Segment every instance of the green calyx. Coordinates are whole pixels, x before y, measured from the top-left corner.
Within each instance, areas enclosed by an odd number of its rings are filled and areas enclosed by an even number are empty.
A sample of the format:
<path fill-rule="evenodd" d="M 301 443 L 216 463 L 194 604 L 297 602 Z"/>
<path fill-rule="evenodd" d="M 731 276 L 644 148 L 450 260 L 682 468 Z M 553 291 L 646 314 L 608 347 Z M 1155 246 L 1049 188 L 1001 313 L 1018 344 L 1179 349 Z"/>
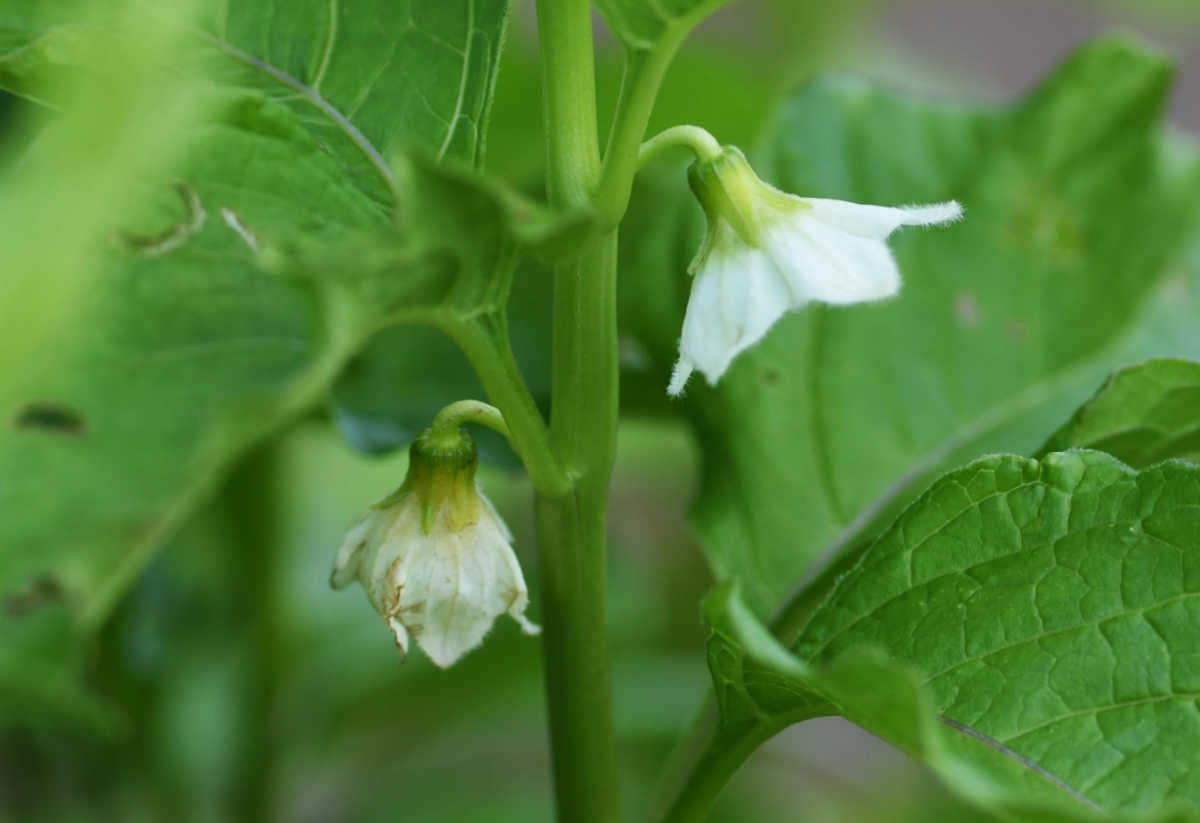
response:
<path fill-rule="evenodd" d="M 424 431 L 415 439 L 410 448 L 410 458 L 415 461 L 420 454 L 421 459 L 435 459 L 443 461 L 452 461 L 477 463 L 477 451 L 472 439 L 459 425 L 434 425 Z"/>
<path fill-rule="evenodd" d="M 700 203 L 708 219 L 710 239 L 717 221 L 723 220 L 729 223 L 742 241 L 753 248 L 759 246 L 761 241 L 758 223 L 755 217 L 755 199 L 764 185 L 751 168 L 743 153 L 735 147 L 726 146 L 713 158 L 695 161 L 689 169 L 688 175 L 689 185 Z"/>
<path fill-rule="evenodd" d="M 754 171 L 743 153 L 737 147 L 725 146 L 713 157 L 697 160 L 689 169 L 688 178 L 690 186 L 706 214 L 708 229 L 704 243 L 689 269 L 693 274 L 698 265 L 729 235 L 719 230 L 722 223 L 727 224 L 742 243 L 752 248 L 761 247 L 763 223 L 775 214 L 784 214 L 808 207 L 803 200 L 780 191 L 761 180 Z"/>
<path fill-rule="evenodd" d="M 474 441 L 460 427 L 426 429 L 411 445 L 408 473 L 403 484 L 390 496 L 376 505 L 381 508 L 397 504 L 411 495 L 419 507 L 423 533 L 428 535 L 438 523 L 450 531 L 457 532 L 478 522 L 482 502 L 475 484 L 478 455 Z"/>

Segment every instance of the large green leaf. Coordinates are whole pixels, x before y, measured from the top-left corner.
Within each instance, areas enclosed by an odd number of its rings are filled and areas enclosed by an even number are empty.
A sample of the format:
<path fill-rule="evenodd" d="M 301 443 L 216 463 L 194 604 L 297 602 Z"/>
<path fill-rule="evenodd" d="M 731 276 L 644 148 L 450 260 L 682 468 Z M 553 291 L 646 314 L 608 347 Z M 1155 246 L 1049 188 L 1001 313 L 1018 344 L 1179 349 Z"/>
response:
<path fill-rule="evenodd" d="M 862 545 L 939 473 L 989 450 L 1028 453 L 1115 368 L 1155 355 L 1200 355 L 1200 258 L 1183 254 L 1197 238 L 1200 168 L 1193 150 L 1165 141 L 1159 123 L 1172 71 L 1163 57 L 1122 41 L 1104 40 L 1083 48 L 1011 111 L 982 111 L 895 96 L 856 81 L 819 81 L 788 101 L 757 158 L 765 178 L 789 192 L 884 204 L 961 200 L 967 219 L 949 229 L 901 232 L 892 243 L 906 282 L 899 300 L 849 308 L 810 307 L 781 321 L 758 346 L 736 360 L 715 391 L 694 384 L 685 407 L 699 427 L 706 462 L 702 495 L 692 516 L 717 575 L 742 577 L 746 599 L 759 614 L 770 614 L 817 558 Z M 624 245 L 623 320 L 647 350 L 663 383 L 673 360 L 686 292 L 685 264 L 696 248 L 695 209 L 681 191 L 671 201 L 644 201 Z"/>
<path fill-rule="evenodd" d="M 196 51 L 210 58 L 204 66 L 222 85 L 257 90 L 291 108 L 324 146 L 350 168 L 373 168 L 373 174 L 386 176 L 385 158 L 400 148 L 421 146 L 441 157 L 454 157 L 474 165 L 482 161 L 489 107 L 508 14 L 508 0 L 310 0 L 273 6 L 259 2 L 231 3 L 196 0 L 183 6 L 194 10 L 191 48 L 181 48 L 175 59 L 195 70 Z M 79 64 L 89 58 L 88 41 L 101 35 L 119 44 L 123 33 L 106 12 L 106 4 L 83 5 L 75 2 L 0 1 L 0 85 L 22 94 L 42 97 L 45 73 L 58 68 L 96 69 Z M 143 6 L 144 14 L 155 14 L 152 6 Z"/>
<path fill-rule="evenodd" d="M 0 446 L 0 592 L 19 592 L 45 578 L 87 620 L 99 619 L 148 557 L 242 452 L 321 398 L 354 351 L 383 323 L 447 312 L 465 318 L 496 312 L 506 296 L 514 243 L 545 237 L 547 222 L 536 209 L 464 172 L 440 169 L 424 156 L 476 162 L 507 8 L 504 2 L 341 3 L 220 4 L 220 18 L 182 34 L 179 49 L 139 68 L 152 75 L 169 62 L 203 72 L 207 85 L 196 93 L 194 125 L 170 170 L 123 181 L 133 213 L 117 212 L 96 229 L 103 241 L 89 258 L 70 319 L 44 328 L 0 396 L 3 419 L 12 423 Z M 13 88 L 36 99 L 59 94 L 63 75 L 103 101 L 105 72 L 79 62 L 82 55 L 132 36 L 118 27 L 74 24 L 59 4 L 0 3 L 0 45 L 23 47 L 6 53 L 6 67 L 28 57 Z M 33 294 L 51 257 L 35 247 L 13 265 Z M 53 156 L 54 142 L 42 140 L 32 150 Z M 393 191 L 405 205 L 392 213 Z M 406 161 L 401 146 L 420 152 Z M 0 69 L 0 83 L 17 75 Z"/>
<path fill-rule="evenodd" d="M 1200 363 L 1175 359 L 1157 359 L 1116 372 L 1099 392 L 1078 410 L 1073 418 L 1050 438 L 1040 453 L 1076 448 L 1087 448 L 1109 452 L 1133 467 L 1143 467 L 1171 457 L 1200 460 Z"/>
<path fill-rule="evenodd" d="M 1046 806 L 1041 815 L 1093 817 L 1094 806 L 1111 813 L 1147 813 L 1174 809 L 1200 812 L 1200 777 L 1193 754 L 1200 749 L 1200 646 L 1195 629 L 1200 610 L 1200 468 L 1176 460 L 1136 472 L 1107 454 L 1083 451 L 1049 454 L 1041 461 L 1011 456 L 986 457 L 941 479 L 900 517 L 861 558 L 815 613 L 789 655 L 725 588 L 707 609 L 716 631 L 709 655 L 724 720 L 714 753 L 770 732 L 792 720 L 833 712 L 845 716 L 923 759 L 978 802 L 1004 809 Z"/>

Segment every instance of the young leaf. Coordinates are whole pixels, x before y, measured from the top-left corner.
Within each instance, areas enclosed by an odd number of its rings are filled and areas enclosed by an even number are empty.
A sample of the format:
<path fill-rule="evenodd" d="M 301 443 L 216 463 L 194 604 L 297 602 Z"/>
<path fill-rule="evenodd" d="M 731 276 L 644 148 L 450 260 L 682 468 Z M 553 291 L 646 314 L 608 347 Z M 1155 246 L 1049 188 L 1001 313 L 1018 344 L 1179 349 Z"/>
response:
<path fill-rule="evenodd" d="M 737 359 L 716 390 L 693 386 L 685 407 L 700 430 L 706 456 L 704 483 L 693 518 L 717 577 L 741 577 L 747 602 L 761 615 L 770 614 L 816 559 L 867 543 L 928 482 L 949 467 L 987 451 L 1031 452 L 1107 373 L 1123 364 L 1161 355 L 1200 356 L 1200 256 L 1197 252 L 1200 169 L 1194 149 L 1164 141 L 1159 122 L 1172 71 L 1162 57 L 1121 40 L 1103 40 L 1081 49 L 1026 99 L 1008 111 L 982 111 L 901 98 L 853 81 L 820 81 L 788 100 L 757 158 L 764 178 L 788 192 L 882 204 L 960 200 L 967 218 L 952 228 L 902 234 L 891 243 L 904 277 L 903 293 L 892 302 L 842 309 L 811 306 L 780 321 L 761 343 Z M 664 386 L 674 359 L 686 293 L 686 263 L 700 242 L 681 213 L 661 201 L 643 203 L 624 243 L 622 318 L 651 356 Z"/>
<path fill-rule="evenodd" d="M 711 598 L 706 610 L 715 631 L 709 654 L 724 721 L 710 756 L 805 717 L 838 712 L 933 766 L 954 787 L 985 807 L 1055 819 L 1096 818 L 1095 811 L 1131 815 L 1177 809 L 1200 813 L 1200 780 L 1191 753 L 1200 748 L 1200 716 L 1197 712 L 1200 660 L 1194 627 L 1200 615 L 1200 468 L 1173 461 L 1137 473 L 1105 453 L 1080 451 L 1047 455 L 1041 462 L 1013 456 L 986 457 L 940 479 L 894 523 L 839 582 L 788 653 L 725 587 Z"/>
<path fill-rule="evenodd" d="M 1108 452 L 1133 467 L 1144 467 L 1168 458 L 1200 459 L 1200 363 L 1175 359 L 1157 359 L 1119 371 L 1050 438 L 1038 454 L 1075 448 L 1087 448 Z"/>

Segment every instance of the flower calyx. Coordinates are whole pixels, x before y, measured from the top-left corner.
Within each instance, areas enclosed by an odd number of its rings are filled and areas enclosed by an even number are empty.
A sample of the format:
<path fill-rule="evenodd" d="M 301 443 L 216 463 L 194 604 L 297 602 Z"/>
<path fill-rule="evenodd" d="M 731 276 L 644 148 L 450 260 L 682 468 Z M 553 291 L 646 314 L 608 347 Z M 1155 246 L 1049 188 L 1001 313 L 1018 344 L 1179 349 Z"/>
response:
<path fill-rule="evenodd" d="M 761 212 L 766 205 L 782 211 L 805 208 L 804 204 L 764 183 L 755 173 L 741 150 L 733 146 L 725 146 L 713 157 L 699 158 L 688 168 L 689 185 L 705 213 L 708 228 L 704 243 L 689 267 L 689 273 L 694 274 L 698 267 L 713 250 L 713 246 L 723 238 L 725 228 L 731 229 L 742 245 L 754 248 L 762 246 Z M 761 203 L 763 199 L 775 202 Z"/>
<path fill-rule="evenodd" d="M 428 537 L 433 531 L 436 524 L 455 533 L 478 523 L 482 502 L 475 480 L 478 463 L 478 454 L 474 442 L 460 428 L 447 432 L 437 432 L 428 428 L 410 445 L 408 473 L 402 487 L 372 507 L 378 509 L 393 505 L 407 495 L 412 495 L 419 510 L 422 531 Z"/>

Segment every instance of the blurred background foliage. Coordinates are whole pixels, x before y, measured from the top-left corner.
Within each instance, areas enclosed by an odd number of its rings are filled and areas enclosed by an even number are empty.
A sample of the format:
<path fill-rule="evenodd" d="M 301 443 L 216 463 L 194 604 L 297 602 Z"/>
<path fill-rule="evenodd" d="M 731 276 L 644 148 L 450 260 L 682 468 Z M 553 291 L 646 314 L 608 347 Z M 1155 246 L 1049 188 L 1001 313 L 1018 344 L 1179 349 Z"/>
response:
<path fill-rule="evenodd" d="M 243 462 L 219 493 L 173 538 L 88 648 L 73 650 L 87 674 L 87 691 L 30 666 L 10 621 L 20 621 L 22 640 L 55 631 L 63 610 L 8 602 L 0 662 L 20 658 L 29 673 L 23 692 L 8 695 L 0 721 L 0 821 L 55 821 L 535 821 L 551 819 L 549 770 L 537 646 L 502 619 L 485 645 L 448 672 L 439 672 L 418 652 L 403 663 L 359 591 L 333 593 L 326 584 L 333 551 L 352 516 L 403 478 L 405 456 L 396 450 L 445 402 L 482 393 L 460 354 L 431 332 L 408 327 L 387 332 L 389 349 L 421 352 L 421 359 L 406 362 L 409 405 L 399 411 L 368 392 L 376 376 L 350 370 L 323 411 Z M 1075 42 L 1115 26 L 1131 27 L 1177 54 L 1181 70 L 1173 117 L 1182 128 L 1200 128 L 1200 6 L 1192 0 L 856 0 L 835 4 L 806 0 L 740 0 L 709 20 L 690 40 L 669 75 L 651 128 L 689 121 L 705 125 L 723 141 L 752 146 L 779 96 L 817 71 L 848 70 L 926 93 L 998 100 L 1021 92 Z M 682 425 L 661 418 L 661 386 L 629 385 L 612 503 L 611 622 L 619 732 L 630 814 L 644 814 L 673 741 L 689 725 L 708 686 L 698 602 L 712 581 L 683 518 L 696 486 L 698 448 Z M 905 758 L 842 722 L 816 721 L 791 729 L 756 754 L 723 797 L 713 820 L 976 820 Z M 530 2 L 515 6 L 488 138 L 487 169 L 532 192 L 539 191 L 542 156 L 536 34 Z M 517 553 L 536 593 L 530 489 L 499 442 L 491 441 L 483 484 L 516 533 Z M 516 349 L 535 392 L 545 395 L 548 361 L 545 329 L 533 321 L 514 329 Z M 24 104 L 0 96 L 0 146 L 11 164 L 29 138 Z M 532 265 L 518 276 L 513 309 L 517 317 L 545 318 L 546 275 Z M 621 50 L 598 22 L 601 111 L 611 110 L 620 76 Z M 377 423 L 361 412 L 377 400 Z M 360 412 L 351 419 L 341 412 L 347 402 Z"/>

